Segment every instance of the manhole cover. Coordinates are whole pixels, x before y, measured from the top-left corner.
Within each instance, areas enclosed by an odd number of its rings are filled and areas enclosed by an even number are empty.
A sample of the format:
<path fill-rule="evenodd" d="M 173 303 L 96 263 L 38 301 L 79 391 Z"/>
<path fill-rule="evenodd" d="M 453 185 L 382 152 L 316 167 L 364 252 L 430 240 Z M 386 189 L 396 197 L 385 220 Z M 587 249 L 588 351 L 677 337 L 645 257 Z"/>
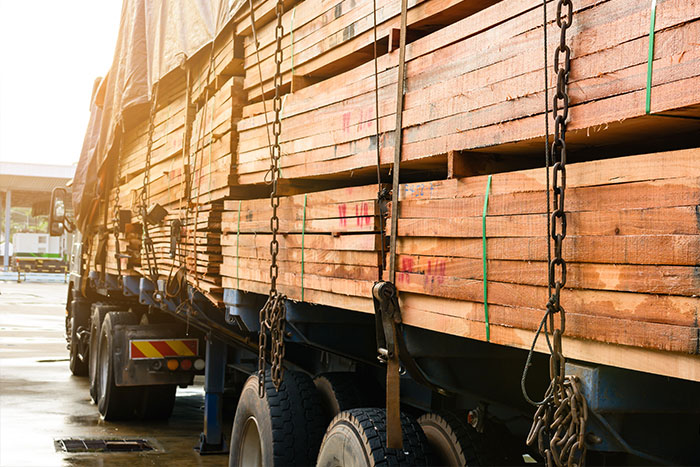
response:
<path fill-rule="evenodd" d="M 93 452 L 136 452 L 153 451 L 155 449 L 148 440 L 142 439 L 124 439 L 122 438 L 106 439 L 70 438 L 66 439 L 55 440 L 56 450 L 70 453 Z"/>

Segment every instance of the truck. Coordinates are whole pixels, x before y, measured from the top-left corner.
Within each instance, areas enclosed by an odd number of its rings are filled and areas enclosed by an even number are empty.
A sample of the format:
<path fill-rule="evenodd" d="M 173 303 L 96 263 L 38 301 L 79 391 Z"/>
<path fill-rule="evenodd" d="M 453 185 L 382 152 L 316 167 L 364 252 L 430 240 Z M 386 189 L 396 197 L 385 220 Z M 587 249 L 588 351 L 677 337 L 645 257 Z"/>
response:
<path fill-rule="evenodd" d="M 15 269 L 19 272 L 59 272 L 64 273 L 67 267 L 66 254 L 66 237 L 52 237 L 46 233 L 40 233 L 20 232 L 14 234 L 13 239 Z"/>
<path fill-rule="evenodd" d="M 169 418 L 178 390 L 204 375 L 204 425 L 197 449 L 202 454 L 229 454 L 229 465 L 565 465 L 700 464 L 700 330 L 698 326 L 699 190 L 700 55 L 696 43 L 700 5 L 678 0 L 560 0 L 424 0 L 420 2 L 292 0 L 158 2 L 151 0 L 124 0 L 114 63 L 93 88 L 90 120 L 71 193 L 76 218 L 66 218 L 67 190 L 54 190 L 49 225 L 52 236 L 77 228 L 81 239 L 72 248 L 65 328 L 73 375 L 89 377 L 91 397 L 104 421 Z M 234 415 L 232 433 L 223 433 L 222 416 Z"/>

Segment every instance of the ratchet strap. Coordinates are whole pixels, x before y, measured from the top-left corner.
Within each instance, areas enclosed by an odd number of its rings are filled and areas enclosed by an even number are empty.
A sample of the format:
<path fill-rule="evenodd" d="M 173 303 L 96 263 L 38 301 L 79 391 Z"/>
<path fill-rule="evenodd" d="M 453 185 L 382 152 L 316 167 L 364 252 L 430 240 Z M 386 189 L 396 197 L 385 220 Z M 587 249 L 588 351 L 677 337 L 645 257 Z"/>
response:
<path fill-rule="evenodd" d="M 404 368 L 415 381 L 428 387 L 432 390 L 444 395 L 448 392 L 430 382 L 408 351 L 404 337 L 400 306 L 398 299 L 398 291 L 392 282 L 380 281 L 374 284 L 372 291 L 375 313 L 376 335 L 378 350 L 378 360 L 387 364 L 392 356 L 396 356 L 398 362 L 402 363 Z"/>
<path fill-rule="evenodd" d="M 400 368 L 398 347 L 396 341 L 400 334 L 396 329 L 401 322 L 397 291 L 395 285 L 397 232 L 398 218 L 398 202 L 400 165 L 402 149 L 402 122 L 404 102 L 405 58 L 407 23 L 407 0 L 401 0 L 401 9 L 400 38 L 397 87 L 395 135 L 392 186 L 393 205 L 391 219 L 390 255 L 389 262 L 389 283 L 379 282 L 373 287 L 373 299 L 379 299 L 384 308 L 381 312 L 384 334 L 389 340 L 386 347 L 387 354 L 386 403 L 387 447 L 391 449 L 403 449 L 403 441 L 400 408 Z M 384 322 L 393 324 L 390 331 L 384 328 Z"/>

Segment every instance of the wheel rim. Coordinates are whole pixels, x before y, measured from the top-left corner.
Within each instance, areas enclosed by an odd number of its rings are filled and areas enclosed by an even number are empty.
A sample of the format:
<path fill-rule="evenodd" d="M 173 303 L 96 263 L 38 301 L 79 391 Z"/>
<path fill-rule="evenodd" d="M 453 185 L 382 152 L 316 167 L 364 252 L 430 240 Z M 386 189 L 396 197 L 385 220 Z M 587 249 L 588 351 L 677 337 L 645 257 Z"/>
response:
<path fill-rule="evenodd" d="M 251 416 L 246 420 L 240 445 L 239 465 L 247 467 L 249 466 L 262 467 L 262 448 L 258 425 L 254 417 Z"/>
<path fill-rule="evenodd" d="M 107 336 L 103 335 L 101 340 L 99 354 L 99 373 L 98 392 L 97 399 L 100 400 L 105 396 L 106 392 L 108 376 L 109 366 L 109 354 L 108 349 Z"/>

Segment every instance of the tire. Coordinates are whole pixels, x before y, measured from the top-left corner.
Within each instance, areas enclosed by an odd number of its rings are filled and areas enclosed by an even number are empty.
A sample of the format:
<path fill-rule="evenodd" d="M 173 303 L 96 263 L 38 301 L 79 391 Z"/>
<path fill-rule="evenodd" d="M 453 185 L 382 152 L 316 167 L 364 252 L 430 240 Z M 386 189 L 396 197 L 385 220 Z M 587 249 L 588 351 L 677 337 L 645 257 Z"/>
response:
<path fill-rule="evenodd" d="M 368 394 L 366 382 L 360 380 L 357 374 L 350 372 L 333 372 L 319 375 L 314 379 L 314 383 L 319 393 L 320 401 L 327 421 L 329 422 L 337 415 L 341 412 L 355 408 L 365 407 L 369 407 L 374 405 Z"/>
<path fill-rule="evenodd" d="M 108 312 L 105 317 L 100 330 L 98 348 L 97 372 L 96 376 L 97 384 L 97 402 L 98 410 L 103 420 L 107 421 L 120 420 L 127 420 L 139 417 L 139 410 L 142 399 L 139 387 L 116 387 L 114 376 L 115 371 L 114 364 L 114 347 L 113 330 L 114 326 L 122 324 L 137 324 L 137 318 L 129 312 Z"/>
<path fill-rule="evenodd" d="M 90 336 L 88 356 L 88 375 L 90 386 L 89 391 L 93 402 L 97 403 L 97 370 L 99 337 L 102 323 L 106 314 L 110 311 L 115 311 L 120 309 L 118 306 L 104 303 L 94 303 L 91 308 L 90 331 Z"/>
<path fill-rule="evenodd" d="M 70 333 L 69 352 L 69 366 L 71 373 L 75 376 L 88 376 L 89 351 L 86 349 L 82 349 L 78 332 L 80 328 L 86 328 L 89 324 L 90 312 L 89 303 L 82 300 L 73 300 L 70 305 L 71 309 L 71 314 L 69 322 Z"/>
<path fill-rule="evenodd" d="M 254 375 L 248 378 L 241 393 L 232 429 L 230 448 L 229 466 L 304 466 L 311 465 L 315 462 L 324 429 L 324 420 L 316 389 L 310 377 L 302 373 L 285 370 L 283 382 L 278 392 L 272 384 L 268 370 L 265 380 L 265 395 L 262 399 L 258 395 L 258 376 Z"/>
<path fill-rule="evenodd" d="M 403 450 L 389 449 L 386 445 L 386 414 L 385 409 L 373 408 L 360 408 L 342 412 L 333 419 L 324 437 L 317 460 L 316 467 L 368 467 L 396 465 L 417 466 L 432 465 L 429 449 L 426 438 L 420 426 L 415 420 L 404 414 L 401 415 L 403 442 Z"/>
<path fill-rule="evenodd" d="M 504 446 L 490 443 L 486 435 L 478 432 L 471 426 L 453 414 L 446 412 L 442 413 L 429 413 L 421 416 L 418 420 L 436 457 L 437 465 L 444 466 L 492 466 L 515 465 L 506 458 Z"/>
<path fill-rule="evenodd" d="M 134 392 L 140 392 L 142 403 L 139 413 L 139 418 L 146 420 L 167 420 L 172 413 L 176 398 L 177 385 L 152 385 L 144 386 L 134 387 Z"/>

